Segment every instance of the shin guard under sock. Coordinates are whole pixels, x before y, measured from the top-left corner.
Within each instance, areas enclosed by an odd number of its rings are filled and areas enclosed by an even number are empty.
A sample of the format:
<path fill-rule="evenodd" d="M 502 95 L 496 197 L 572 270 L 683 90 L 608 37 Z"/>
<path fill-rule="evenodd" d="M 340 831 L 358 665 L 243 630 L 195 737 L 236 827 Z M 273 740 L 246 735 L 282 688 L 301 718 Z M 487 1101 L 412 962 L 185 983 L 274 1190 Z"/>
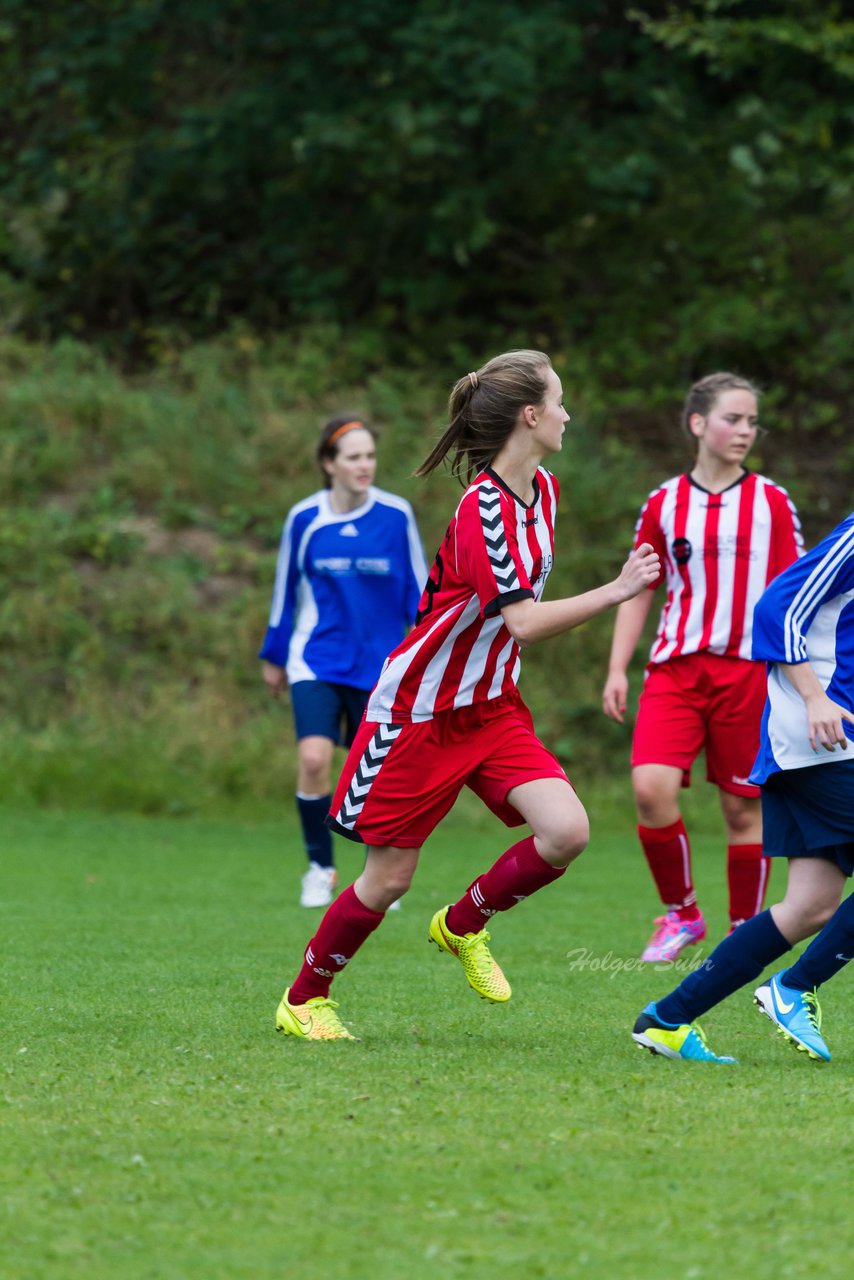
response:
<path fill-rule="evenodd" d="M 681 817 L 676 822 L 660 828 L 654 828 L 638 825 L 637 832 L 648 864 L 663 904 L 669 907 L 685 911 L 686 915 L 698 915 L 692 876 L 690 841 Z"/>
<path fill-rule="evenodd" d="M 314 936 L 308 944 L 301 970 L 290 990 L 289 1001 L 292 1005 L 301 1004 L 312 998 L 328 996 L 333 977 L 342 970 L 384 918 L 384 913 L 373 912 L 362 904 L 351 885 L 340 894 L 327 909 Z"/>
<path fill-rule="evenodd" d="M 450 908 L 446 922 L 450 931 L 460 936 L 479 932 L 495 913 L 507 910 L 564 874 L 566 867 L 556 867 L 546 862 L 537 851 L 533 836 L 529 836 L 503 853 L 488 871 L 473 882 L 461 899 Z"/>
<path fill-rule="evenodd" d="M 296 803 L 301 824 L 305 848 L 309 861 L 324 867 L 331 867 L 333 863 L 333 849 L 331 833 L 324 823 L 330 808 L 331 795 L 309 796 L 296 792 Z"/>
<path fill-rule="evenodd" d="M 762 854 L 762 844 L 729 845 L 727 847 L 727 873 L 729 893 L 729 913 L 731 925 L 736 925 L 755 916 L 762 910 L 769 876 L 770 859 Z"/>

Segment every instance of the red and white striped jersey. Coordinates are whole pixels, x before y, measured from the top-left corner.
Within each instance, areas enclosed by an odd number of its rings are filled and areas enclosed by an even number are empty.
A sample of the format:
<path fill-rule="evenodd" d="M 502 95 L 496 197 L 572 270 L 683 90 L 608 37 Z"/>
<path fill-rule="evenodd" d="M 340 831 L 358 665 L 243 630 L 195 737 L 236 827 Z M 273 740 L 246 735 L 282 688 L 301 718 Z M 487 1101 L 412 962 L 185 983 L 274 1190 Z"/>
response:
<path fill-rule="evenodd" d="M 748 472 L 719 495 L 706 491 L 686 474 L 668 480 L 648 497 L 636 526 L 635 547 L 647 541 L 660 553 L 663 573 L 650 590 L 666 581 L 667 593 L 649 660 L 659 663 L 678 656 L 703 651 L 730 657 L 751 658 L 753 609 L 769 582 L 804 552 L 799 516 L 785 490 L 759 474 Z"/>
<path fill-rule="evenodd" d="M 479 474 L 464 493 L 432 565 L 414 628 L 386 660 L 368 704 L 365 718 L 385 723 L 428 720 L 440 712 L 495 698 L 515 688 L 520 668 L 519 648 L 502 619 L 502 606 L 527 597 L 540 598 L 553 563 L 555 514 L 559 493 L 558 481 L 542 466 L 534 477 L 535 498 L 528 507 L 488 468 Z"/>

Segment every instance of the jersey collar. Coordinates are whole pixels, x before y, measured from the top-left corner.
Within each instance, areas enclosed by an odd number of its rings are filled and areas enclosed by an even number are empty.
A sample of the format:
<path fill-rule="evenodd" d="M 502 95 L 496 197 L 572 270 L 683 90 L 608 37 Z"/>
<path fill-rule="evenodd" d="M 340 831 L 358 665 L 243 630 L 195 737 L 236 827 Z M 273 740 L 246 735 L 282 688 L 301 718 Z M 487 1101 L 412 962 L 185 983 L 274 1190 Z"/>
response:
<path fill-rule="evenodd" d="M 502 478 L 491 467 L 486 466 L 483 473 L 486 475 L 521 507 L 526 510 L 530 510 L 537 505 L 540 498 L 539 474 L 537 471 L 533 478 L 533 482 L 534 496 L 530 504 L 524 503 L 521 498 L 512 491 Z"/>
<path fill-rule="evenodd" d="M 719 497 L 741 485 L 750 475 L 755 474 L 745 468 L 739 477 L 728 486 L 722 490 L 714 492 L 707 489 L 694 479 L 690 473 L 685 473 L 687 481 L 701 492 L 711 497 Z"/>

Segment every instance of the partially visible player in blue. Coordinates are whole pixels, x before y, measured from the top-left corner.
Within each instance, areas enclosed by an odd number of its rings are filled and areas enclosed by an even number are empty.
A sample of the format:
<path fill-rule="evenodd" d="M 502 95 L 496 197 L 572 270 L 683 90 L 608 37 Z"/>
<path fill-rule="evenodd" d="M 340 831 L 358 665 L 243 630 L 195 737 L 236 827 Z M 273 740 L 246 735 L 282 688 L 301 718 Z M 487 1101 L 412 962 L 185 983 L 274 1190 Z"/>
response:
<path fill-rule="evenodd" d="M 854 958 L 854 894 L 841 901 L 847 877 L 854 875 L 854 752 L 848 748 L 854 737 L 854 511 L 828 537 L 774 580 L 760 599 L 754 617 L 753 658 L 768 662 L 768 696 L 761 726 L 760 750 L 750 780 L 760 784 L 765 853 L 788 859 L 788 883 L 784 900 L 740 925 L 670 995 L 646 1006 L 634 1025 L 633 1040 L 654 1053 L 673 1058 L 732 1063 L 735 1059 L 712 1054 L 694 1020 L 775 963 L 796 943 L 821 930 L 793 966 L 776 972 L 754 992 L 755 1003 L 789 1041 L 813 1059 L 830 1060 L 830 1052 L 823 1038 L 817 988 Z"/>
<path fill-rule="evenodd" d="M 408 501 L 373 486 L 376 470 L 375 435 L 368 424 L 350 414 L 331 418 L 322 429 L 316 455 L 326 487 L 294 505 L 285 518 L 268 627 L 260 653 L 264 682 L 275 698 L 289 686 L 298 744 L 297 804 L 309 866 L 302 880 L 301 906 L 325 907 L 332 899 L 336 881 L 331 834 L 324 823 L 330 806 L 330 774 L 335 745 L 350 745 L 384 660 L 413 623 L 428 571 L 413 512 Z"/>

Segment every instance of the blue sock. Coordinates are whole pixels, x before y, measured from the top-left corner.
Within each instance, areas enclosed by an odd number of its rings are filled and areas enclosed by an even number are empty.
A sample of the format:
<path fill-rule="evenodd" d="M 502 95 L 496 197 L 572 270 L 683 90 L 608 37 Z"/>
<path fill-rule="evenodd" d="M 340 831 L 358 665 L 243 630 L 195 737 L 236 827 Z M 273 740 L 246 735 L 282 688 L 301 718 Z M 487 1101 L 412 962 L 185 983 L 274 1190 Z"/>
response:
<path fill-rule="evenodd" d="M 769 909 L 744 922 L 718 945 L 698 968 L 692 971 L 674 991 L 656 1003 L 656 1013 L 663 1022 L 678 1025 L 691 1022 L 761 973 L 766 966 L 780 958 L 791 947 L 774 922 Z"/>
<path fill-rule="evenodd" d="M 323 867 L 333 867 L 333 852 L 331 831 L 325 826 L 325 819 L 330 809 L 331 795 L 316 796 L 305 796 L 297 791 L 296 801 L 302 828 L 304 843 L 309 860 Z"/>
<path fill-rule="evenodd" d="M 784 986 L 798 990 L 807 991 L 819 987 L 854 958 L 854 893 L 842 902 L 834 914 L 783 978 Z"/>

